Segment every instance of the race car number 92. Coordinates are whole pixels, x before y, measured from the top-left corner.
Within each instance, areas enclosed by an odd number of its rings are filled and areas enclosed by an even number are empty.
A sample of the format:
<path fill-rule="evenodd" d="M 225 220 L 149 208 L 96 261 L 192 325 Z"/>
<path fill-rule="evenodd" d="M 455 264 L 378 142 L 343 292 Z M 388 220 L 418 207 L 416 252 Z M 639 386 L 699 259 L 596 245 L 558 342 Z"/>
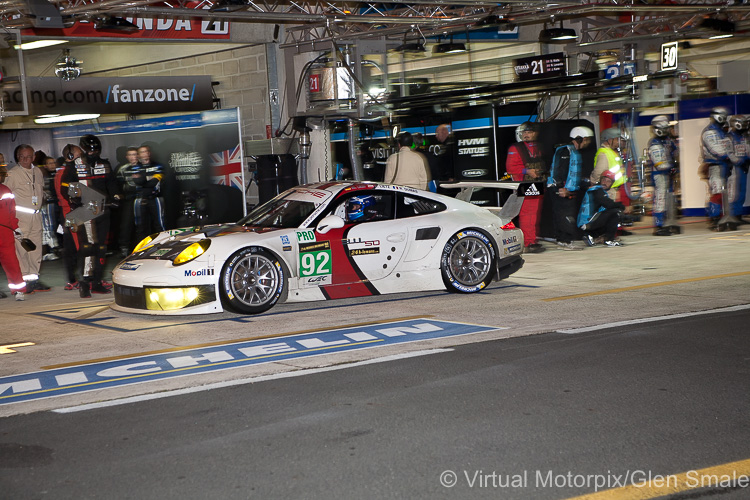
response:
<path fill-rule="evenodd" d="M 330 242 L 324 241 L 305 244 L 300 243 L 300 276 L 307 277 L 331 274 L 331 257 Z"/>

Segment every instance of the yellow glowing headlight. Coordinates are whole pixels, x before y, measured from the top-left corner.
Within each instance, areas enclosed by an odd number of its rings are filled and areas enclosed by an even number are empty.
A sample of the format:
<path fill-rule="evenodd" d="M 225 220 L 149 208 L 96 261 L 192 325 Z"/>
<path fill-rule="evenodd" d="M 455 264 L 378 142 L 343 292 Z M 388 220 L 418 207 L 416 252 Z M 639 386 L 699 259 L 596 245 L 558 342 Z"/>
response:
<path fill-rule="evenodd" d="M 173 265 L 177 266 L 191 261 L 203 254 L 209 248 L 211 241 L 210 239 L 204 239 L 190 245 L 184 250 L 173 260 Z"/>
<path fill-rule="evenodd" d="M 140 251 L 152 245 L 153 240 L 157 237 L 158 233 L 155 233 L 149 236 L 148 236 L 138 243 L 133 251 L 133 253 L 139 252 Z"/>
<path fill-rule="evenodd" d="M 193 304 L 201 295 L 201 290 L 197 287 L 188 287 L 184 288 L 145 288 L 146 302 L 146 308 L 149 310 L 178 310 Z M 215 298 L 209 293 L 204 293 L 204 300 L 212 300 Z"/>

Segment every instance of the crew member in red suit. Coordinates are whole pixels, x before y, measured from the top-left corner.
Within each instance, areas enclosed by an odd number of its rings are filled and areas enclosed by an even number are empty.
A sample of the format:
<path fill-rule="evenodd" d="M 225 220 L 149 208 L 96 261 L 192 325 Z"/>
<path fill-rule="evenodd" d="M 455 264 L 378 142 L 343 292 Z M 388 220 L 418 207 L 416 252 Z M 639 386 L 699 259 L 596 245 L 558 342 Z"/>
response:
<path fill-rule="evenodd" d="M 8 280 L 9 289 L 15 296 L 16 300 L 23 301 L 26 287 L 16 254 L 15 239 L 23 235 L 18 231 L 18 220 L 16 216 L 15 199 L 11 190 L 2 183 L 7 173 L 7 168 L 3 164 L 0 168 L 0 262 Z M 0 291 L 0 298 L 6 298 L 5 294 Z"/>
<path fill-rule="evenodd" d="M 513 181 L 528 181 L 543 182 L 546 178 L 547 168 L 542 158 L 540 149 L 537 143 L 538 123 L 525 122 L 516 129 L 516 136 L 519 141 L 511 145 L 508 151 L 506 162 L 506 170 L 512 177 Z M 537 237 L 542 209 L 542 198 L 541 193 L 536 196 L 526 193 L 519 215 L 519 224 L 524 236 L 525 253 L 539 253 L 546 249 L 537 241 Z"/>

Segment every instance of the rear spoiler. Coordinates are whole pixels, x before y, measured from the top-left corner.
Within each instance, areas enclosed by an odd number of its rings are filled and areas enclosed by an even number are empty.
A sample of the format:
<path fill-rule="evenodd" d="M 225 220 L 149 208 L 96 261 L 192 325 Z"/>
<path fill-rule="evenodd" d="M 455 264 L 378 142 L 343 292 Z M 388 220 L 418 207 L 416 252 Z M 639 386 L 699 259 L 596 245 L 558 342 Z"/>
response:
<path fill-rule="evenodd" d="M 453 189 L 460 189 L 460 192 L 456 195 L 456 199 L 470 203 L 474 192 L 484 188 L 497 189 L 507 189 L 513 191 L 501 209 L 493 207 L 487 208 L 501 219 L 501 225 L 507 224 L 520 213 L 524 197 L 539 196 L 543 196 L 545 187 L 544 182 L 540 182 L 522 181 L 518 182 L 510 181 L 494 181 L 486 180 L 484 181 L 463 181 L 448 183 L 440 183 L 440 188 Z"/>

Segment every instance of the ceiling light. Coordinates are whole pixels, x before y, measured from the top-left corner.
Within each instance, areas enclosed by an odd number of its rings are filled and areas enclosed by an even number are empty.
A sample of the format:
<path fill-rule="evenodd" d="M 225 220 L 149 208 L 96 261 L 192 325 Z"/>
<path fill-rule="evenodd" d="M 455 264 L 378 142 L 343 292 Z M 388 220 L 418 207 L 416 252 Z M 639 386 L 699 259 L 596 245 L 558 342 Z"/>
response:
<path fill-rule="evenodd" d="M 98 17 L 94 19 L 94 28 L 98 31 L 105 31 L 120 33 L 132 33 L 140 31 L 140 28 L 134 24 L 121 17 L 109 16 L 104 16 L 102 17 Z"/>
<path fill-rule="evenodd" d="M 73 80 L 79 77 L 82 71 L 81 67 L 82 61 L 79 61 L 70 56 L 70 50 L 66 49 L 63 52 L 63 56 L 59 59 L 55 66 L 55 75 L 64 81 L 68 81 Z"/>
<path fill-rule="evenodd" d="M 441 43 L 433 47 L 433 53 L 438 54 L 452 54 L 466 52 L 467 50 L 465 44 L 453 41 L 453 36 L 450 37 L 450 42 Z"/>
<path fill-rule="evenodd" d="M 516 30 L 516 25 L 509 20 L 503 17 L 492 14 L 485 17 L 475 22 L 474 27 L 497 27 L 498 32 L 508 32 Z"/>
<path fill-rule="evenodd" d="M 60 123 L 74 121 L 91 120 L 99 118 L 101 114 L 71 114 L 69 115 L 47 115 L 41 116 L 35 119 L 35 123 L 40 124 Z"/>
<path fill-rule="evenodd" d="M 425 53 L 424 37 L 418 27 L 418 26 L 413 25 L 411 30 L 404 34 L 404 39 L 403 43 L 394 49 L 396 52 L 407 53 Z M 411 41 L 407 40 L 410 33 L 414 33 L 416 39 Z"/>
<path fill-rule="evenodd" d="M 577 40 L 577 34 L 575 30 L 571 28 L 564 28 L 561 21 L 559 27 L 546 28 L 542 30 L 539 35 L 539 43 L 568 43 Z"/>
<path fill-rule="evenodd" d="M 39 40 L 31 42 L 23 43 L 20 45 L 14 45 L 15 50 L 31 50 L 61 44 L 69 42 L 66 40 Z"/>

